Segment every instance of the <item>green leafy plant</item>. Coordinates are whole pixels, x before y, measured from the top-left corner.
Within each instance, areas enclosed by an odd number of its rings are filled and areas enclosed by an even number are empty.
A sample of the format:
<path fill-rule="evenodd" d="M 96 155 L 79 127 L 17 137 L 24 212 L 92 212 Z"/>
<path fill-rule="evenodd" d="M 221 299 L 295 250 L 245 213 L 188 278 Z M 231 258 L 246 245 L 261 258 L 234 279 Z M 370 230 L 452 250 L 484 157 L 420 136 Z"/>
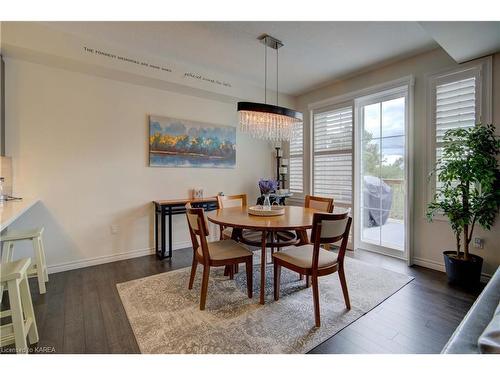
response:
<path fill-rule="evenodd" d="M 461 259 L 461 234 L 463 234 L 463 258 L 469 260 L 469 247 L 476 222 L 485 229 L 489 230 L 493 224 L 500 208 L 500 171 L 497 157 L 500 152 L 500 141 L 496 135 L 494 125 L 487 125 L 479 124 L 471 128 L 459 128 L 448 130 L 444 136 L 442 157 L 437 161 L 436 166 L 431 175 L 435 175 L 442 185 L 427 208 L 427 217 L 430 222 L 435 214 L 444 214 L 447 218 L 456 237 L 457 257 Z"/>

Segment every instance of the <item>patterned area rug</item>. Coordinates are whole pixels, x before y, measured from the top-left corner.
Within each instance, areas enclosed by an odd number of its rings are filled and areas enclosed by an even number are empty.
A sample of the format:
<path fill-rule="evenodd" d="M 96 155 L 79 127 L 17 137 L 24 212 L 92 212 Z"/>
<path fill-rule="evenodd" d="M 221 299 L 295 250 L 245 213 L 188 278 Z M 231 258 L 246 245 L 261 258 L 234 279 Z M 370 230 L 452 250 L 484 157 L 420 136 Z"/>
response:
<path fill-rule="evenodd" d="M 346 257 L 345 267 L 352 308 L 348 311 L 345 307 L 338 275 L 334 274 L 320 278 L 321 328 L 314 328 L 312 288 L 305 288 L 305 281 L 300 281 L 296 273 L 282 269 L 281 284 L 281 298 L 276 303 L 272 297 L 272 263 L 267 266 L 267 280 L 266 284 L 267 302 L 264 306 L 258 303 L 260 270 L 258 265 L 254 265 L 254 299 L 246 297 L 246 280 L 242 265 L 234 280 L 230 280 L 223 275 L 223 268 L 212 268 L 205 311 L 200 311 L 199 306 L 202 266 L 198 267 L 197 277 L 192 291 L 187 289 L 190 267 L 118 284 L 117 288 L 138 344 L 142 353 L 306 353 L 372 309 L 412 280 L 409 276 L 380 268 Z"/>

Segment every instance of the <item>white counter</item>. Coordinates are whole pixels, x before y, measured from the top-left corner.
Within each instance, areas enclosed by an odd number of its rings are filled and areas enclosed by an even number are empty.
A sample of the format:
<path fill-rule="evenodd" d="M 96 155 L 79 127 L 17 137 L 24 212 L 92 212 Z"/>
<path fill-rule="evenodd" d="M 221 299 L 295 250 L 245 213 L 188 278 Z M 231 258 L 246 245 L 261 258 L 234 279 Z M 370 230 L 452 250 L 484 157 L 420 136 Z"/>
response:
<path fill-rule="evenodd" d="M 40 200 L 34 199 L 24 198 L 26 199 L 0 202 L 0 233 L 5 229 L 32 207 Z"/>

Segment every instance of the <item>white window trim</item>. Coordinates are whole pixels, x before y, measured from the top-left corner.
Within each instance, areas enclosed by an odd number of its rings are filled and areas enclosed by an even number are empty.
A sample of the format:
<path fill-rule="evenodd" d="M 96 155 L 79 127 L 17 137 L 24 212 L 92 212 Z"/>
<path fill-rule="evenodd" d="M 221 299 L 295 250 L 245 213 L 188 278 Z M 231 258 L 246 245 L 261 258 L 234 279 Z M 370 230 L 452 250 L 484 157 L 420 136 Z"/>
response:
<path fill-rule="evenodd" d="M 353 120 L 353 131 L 356 131 L 356 118 L 354 102 L 356 98 L 362 97 L 408 85 L 408 102 L 409 106 L 408 111 L 408 138 L 409 140 L 407 150 L 409 161 L 414 161 L 414 96 L 415 76 L 412 74 L 400 78 L 374 85 L 347 93 L 309 104 L 309 123 L 308 130 L 309 142 L 308 144 L 309 150 L 308 154 L 309 160 L 308 164 L 304 164 L 304 174 L 309 173 L 309 192 L 312 191 L 312 154 L 313 147 L 312 146 L 313 139 L 312 134 L 313 110 L 323 107 L 341 105 L 351 102 L 353 106 L 354 115 Z M 407 265 L 413 264 L 413 212 L 414 182 L 413 162 L 407 163 L 408 188 L 407 195 L 409 204 L 407 209 L 408 223 L 410 230 L 406 239 L 408 252 L 407 255 Z M 353 183 L 355 183 L 356 169 L 357 160 L 353 159 Z M 353 195 L 353 208 L 351 212 L 356 215 L 354 207 L 357 201 L 355 197 L 356 192 L 354 186 Z M 353 143 L 353 156 L 355 157 L 358 148 Z M 353 239 L 357 231 L 356 225 L 353 225 Z M 306 129 L 304 129 L 304 138 L 306 135 Z M 349 244 L 351 249 L 354 244 Z M 309 172 L 305 170 L 308 168 Z"/>
<path fill-rule="evenodd" d="M 312 172 L 313 144 L 313 111 L 327 107 L 336 108 L 340 108 L 344 106 L 352 105 L 353 109 L 353 135 L 354 133 L 356 117 L 355 110 L 355 99 L 362 97 L 366 97 L 370 95 L 375 95 L 383 91 L 396 90 L 402 86 L 408 85 L 409 89 L 409 100 L 410 106 L 409 121 L 410 127 L 408 135 L 413 141 L 413 96 L 414 98 L 413 88 L 415 84 L 415 79 L 413 75 L 409 75 L 386 82 L 381 83 L 323 100 L 308 104 L 309 114 L 309 152 L 308 154 L 310 162 L 307 166 L 311 171 L 309 174 L 309 192 L 312 192 L 312 183 L 313 185 Z M 355 164 L 354 157 L 356 150 L 356 146 L 353 142 L 353 185 L 354 183 L 354 172 Z M 413 155 L 412 144 L 409 147 L 410 155 Z M 353 201 L 354 199 L 354 189 L 353 191 Z"/>
<path fill-rule="evenodd" d="M 396 252 L 390 251 L 386 251 L 381 247 L 375 246 L 368 250 L 377 249 L 378 252 L 391 256 L 400 258 L 406 261 L 407 265 L 413 265 L 413 204 L 414 200 L 413 185 L 413 154 L 414 150 L 413 146 L 414 142 L 413 120 L 414 112 L 414 79 L 411 77 L 398 86 L 388 84 L 387 86 L 380 85 L 378 91 L 359 98 L 355 102 L 354 114 L 355 112 L 354 133 L 355 142 L 362 141 L 359 134 L 360 120 L 359 108 L 363 105 L 388 99 L 399 93 L 404 92 L 407 104 L 406 115 L 405 140 L 405 156 L 406 176 L 405 174 L 406 183 L 405 188 L 407 192 L 406 196 L 404 220 L 406 229 L 405 238 L 405 247 L 402 255 L 398 256 Z M 360 200 L 358 199 L 361 183 L 357 170 L 355 174 L 353 196 L 355 213 L 360 212 Z M 353 164 L 355 166 L 359 165 L 361 154 L 360 146 L 356 143 Z M 359 229 L 354 231 L 354 245 L 359 244 L 361 237 Z M 354 228 L 361 228 L 360 218 L 354 217 Z"/>
<path fill-rule="evenodd" d="M 426 137 L 427 141 L 426 160 L 426 177 L 422 182 L 422 190 L 426 192 L 426 203 L 423 208 L 423 217 L 426 218 L 427 206 L 433 199 L 435 192 L 435 178 L 428 178 L 435 165 L 436 141 L 436 135 L 435 114 L 436 110 L 435 97 L 435 89 L 436 85 L 453 75 L 457 80 L 474 75 L 477 79 L 479 90 L 479 98 L 476 98 L 476 113 L 480 118 L 475 122 L 492 123 L 492 56 L 479 59 L 465 63 L 454 69 L 448 69 L 426 75 L 426 100 L 427 116 Z M 443 215 L 438 215 L 434 216 L 434 220 L 443 221 L 449 220 Z"/>
<path fill-rule="evenodd" d="M 409 75 L 400 78 L 361 89 L 357 90 L 344 94 L 340 95 L 316 102 L 312 103 L 308 105 L 308 109 L 311 110 L 317 109 L 323 107 L 331 106 L 349 102 L 350 101 L 354 102 L 356 98 L 367 96 L 381 91 L 385 91 L 405 85 L 409 84 L 410 86 L 414 86 L 415 79 L 413 75 Z"/>
<path fill-rule="evenodd" d="M 303 194 L 296 193 L 288 199 L 289 202 L 301 205 L 304 203 L 305 195 L 311 194 L 313 181 L 312 178 L 313 136 L 312 132 L 313 116 L 313 110 L 319 109 L 323 107 L 336 106 L 352 103 L 354 109 L 354 101 L 356 98 L 393 88 L 399 87 L 408 84 L 412 89 L 416 80 L 413 75 L 408 75 L 390 81 L 374 85 L 316 102 L 310 103 L 307 107 L 309 113 L 307 127 L 305 121 L 303 124 Z M 413 122 L 413 113 L 412 111 L 410 119 Z M 289 147 L 286 152 L 289 158 Z M 413 94 L 411 94 L 411 100 L 413 100 Z M 413 140 L 413 134 L 410 135 Z M 355 151 L 353 147 L 353 156 Z M 413 107 L 409 109 L 413 111 Z M 353 119 L 353 127 L 354 125 L 354 117 Z M 306 138 L 309 141 L 306 143 Z"/>

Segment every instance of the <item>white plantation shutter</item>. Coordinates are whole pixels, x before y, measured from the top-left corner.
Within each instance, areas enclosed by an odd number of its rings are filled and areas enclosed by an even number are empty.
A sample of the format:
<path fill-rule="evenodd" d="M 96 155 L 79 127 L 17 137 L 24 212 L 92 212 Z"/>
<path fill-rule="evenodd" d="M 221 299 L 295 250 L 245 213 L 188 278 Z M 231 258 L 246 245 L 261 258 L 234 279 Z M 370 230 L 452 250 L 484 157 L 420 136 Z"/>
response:
<path fill-rule="evenodd" d="M 475 76 L 461 80 L 437 85 L 435 89 L 436 105 L 435 121 L 436 135 L 436 142 L 439 148 L 443 137 L 447 130 L 457 128 L 466 128 L 473 127 L 476 122 L 476 81 Z"/>
<path fill-rule="evenodd" d="M 303 193 L 303 125 L 299 124 L 294 126 L 292 133 L 292 137 L 290 141 L 289 160 L 289 188 L 290 192 L 297 193 Z"/>
<path fill-rule="evenodd" d="M 353 139 L 352 114 L 352 105 L 341 109 L 320 110 L 313 113 L 313 195 L 328 197 L 334 198 L 335 202 L 350 204 L 352 203 L 352 146 Z"/>
<path fill-rule="evenodd" d="M 472 127 L 479 121 L 478 90 L 478 77 L 477 72 L 471 71 L 469 73 L 453 75 L 448 76 L 436 82 L 433 88 L 433 98 L 435 137 L 435 160 L 437 163 L 442 156 L 443 138 L 447 130 L 458 128 L 468 128 Z M 439 194 L 442 184 L 436 176 L 435 185 L 435 191 Z"/>

